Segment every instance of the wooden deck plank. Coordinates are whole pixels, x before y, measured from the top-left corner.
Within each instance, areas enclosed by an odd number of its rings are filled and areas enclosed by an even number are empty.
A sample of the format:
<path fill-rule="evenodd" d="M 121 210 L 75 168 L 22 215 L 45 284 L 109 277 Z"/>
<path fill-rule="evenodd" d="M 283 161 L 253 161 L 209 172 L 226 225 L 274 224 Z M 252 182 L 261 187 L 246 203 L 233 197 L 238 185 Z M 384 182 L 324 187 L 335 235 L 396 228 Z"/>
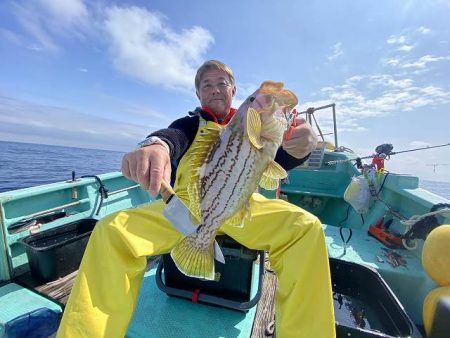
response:
<path fill-rule="evenodd" d="M 266 266 L 266 272 L 264 275 L 262 294 L 257 306 L 255 318 L 252 330 L 251 338 L 271 337 L 275 337 L 275 335 L 270 335 L 268 331 L 270 331 L 269 324 L 274 320 L 275 312 L 275 304 L 274 300 L 275 292 L 277 285 L 277 279 L 276 275 L 272 272 L 267 261 Z"/>

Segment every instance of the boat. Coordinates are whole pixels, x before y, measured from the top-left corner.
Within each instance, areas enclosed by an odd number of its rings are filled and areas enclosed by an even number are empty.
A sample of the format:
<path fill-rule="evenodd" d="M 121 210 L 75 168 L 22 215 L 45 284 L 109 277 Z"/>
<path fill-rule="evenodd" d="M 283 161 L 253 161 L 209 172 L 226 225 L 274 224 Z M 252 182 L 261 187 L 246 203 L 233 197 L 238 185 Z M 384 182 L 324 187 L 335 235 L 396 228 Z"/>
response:
<path fill-rule="evenodd" d="M 424 298 L 439 285 L 424 271 L 421 260 L 424 240 L 427 235 L 413 229 L 418 220 L 435 221 L 434 228 L 442 224 L 450 224 L 449 200 L 420 188 L 418 177 L 392 173 L 385 170 L 366 171 L 364 176 L 356 165 L 359 158 L 352 150 L 338 145 L 335 106 L 331 104 L 304 112 L 311 122 L 315 111 L 332 109 L 334 120 L 334 143 L 322 140 L 307 162 L 291 171 L 276 193 L 269 191 L 261 191 L 267 198 L 282 198 L 301 207 L 317 216 L 323 224 L 330 260 L 338 337 L 421 337 L 425 335 L 422 314 Z M 126 178 L 119 172 L 79 177 L 73 172 L 66 181 L 0 193 L 0 245 L 2 249 L 0 257 L 0 336 L 20 337 L 22 332 L 44 332 L 46 337 L 56 330 L 85 246 L 96 221 L 113 212 L 153 202 L 153 198 L 138 185 Z M 186 290 L 177 290 L 168 284 L 168 277 L 160 271 L 170 269 L 161 257 L 149 257 L 138 303 L 126 337 L 259 337 L 277 335 L 273 331 L 275 277 L 272 273 L 262 251 L 253 256 L 245 252 L 247 258 L 242 259 L 242 250 L 231 245 L 224 256 L 237 255 L 248 268 L 250 277 L 247 302 L 221 301 L 222 297 L 197 295 L 195 301 L 183 299 Z M 350 187 L 363 178 L 372 193 L 366 201 L 365 212 L 360 212 L 351 204 Z M 442 325 L 448 325 L 448 312 L 446 320 L 440 319 Z"/>

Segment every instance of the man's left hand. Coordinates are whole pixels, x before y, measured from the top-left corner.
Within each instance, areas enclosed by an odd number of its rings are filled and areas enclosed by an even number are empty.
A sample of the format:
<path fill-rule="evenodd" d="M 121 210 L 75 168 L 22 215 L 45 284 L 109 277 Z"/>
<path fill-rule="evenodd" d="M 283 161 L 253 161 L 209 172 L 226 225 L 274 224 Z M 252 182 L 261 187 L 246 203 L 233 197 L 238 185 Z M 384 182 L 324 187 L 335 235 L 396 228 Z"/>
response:
<path fill-rule="evenodd" d="M 304 119 L 297 116 L 294 121 L 295 126 L 293 131 L 289 140 L 284 140 L 282 144 L 283 149 L 292 156 L 299 159 L 303 158 L 315 149 L 317 144 L 317 137 L 312 129 L 311 125 Z"/>

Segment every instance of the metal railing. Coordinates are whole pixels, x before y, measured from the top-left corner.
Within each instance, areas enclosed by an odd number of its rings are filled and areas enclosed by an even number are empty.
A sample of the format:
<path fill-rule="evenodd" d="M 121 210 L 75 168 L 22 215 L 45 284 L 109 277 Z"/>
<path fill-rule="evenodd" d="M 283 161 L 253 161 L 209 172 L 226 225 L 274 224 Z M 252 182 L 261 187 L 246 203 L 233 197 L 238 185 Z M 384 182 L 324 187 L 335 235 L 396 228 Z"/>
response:
<path fill-rule="evenodd" d="M 331 104 L 330 104 L 318 107 L 313 107 L 307 109 L 307 110 L 297 113 L 300 115 L 304 114 L 307 117 L 305 118 L 311 125 L 312 127 L 313 123 L 313 120 L 319 132 L 319 135 L 325 143 L 324 136 L 324 135 L 328 135 L 332 133 L 324 134 L 323 134 L 317 121 L 314 115 L 314 112 L 320 110 L 326 109 L 328 108 L 332 108 L 333 116 L 333 129 L 335 148 L 338 148 L 338 141 L 337 128 L 336 113 L 335 104 L 333 103 Z"/>

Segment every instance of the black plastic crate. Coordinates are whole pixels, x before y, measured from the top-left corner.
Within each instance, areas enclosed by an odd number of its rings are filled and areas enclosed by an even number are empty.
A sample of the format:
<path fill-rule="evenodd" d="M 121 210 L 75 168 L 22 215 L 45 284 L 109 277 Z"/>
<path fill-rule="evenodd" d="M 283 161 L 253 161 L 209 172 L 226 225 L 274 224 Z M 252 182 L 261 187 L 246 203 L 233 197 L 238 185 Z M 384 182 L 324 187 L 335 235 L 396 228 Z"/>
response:
<path fill-rule="evenodd" d="M 264 269 L 264 252 L 260 252 L 246 248 L 228 236 L 218 236 L 216 239 L 222 250 L 225 260 L 225 264 L 215 261 L 215 271 L 216 277 L 214 281 L 205 280 L 189 277 L 179 271 L 169 254 L 163 255 L 158 267 L 157 276 L 157 281 L 158 287 L 169 295 L 190 299 L 198 297 L 197 301 L 239 310 L 247 310 L 256 304 L 260 296 L 262 276 Z M 251 300 L 251 293 L 253 270 L 253 265 L 258 256 L 260 253 L 260 271 L 258 291 L 255 297 Z M 164 276 L 164 283 L 162 280 L 162 273 Z"/>
<path fill-rule="evenodd" d="M 392 291 L 377 271 L 368 267 L 358 264 L 330 258 L 330 264 L 334 303 L 337 337 L 352 337 L 357 338 L 362 337 L 366 338 L 375 337 L 381 338 L 398 337 L 411 337 L 418 338 L 422 336 Z"/>
<path fill-rule="evenodd" d="M 90 235 L 97 221 L 96 219 L 84 219 L 73 222 L 51 229 L 27 236 L 20 240 L 24 245 L 28 259 L 31 273 L 33 277 L 42 282 L 48 282 L 64 276 L 78 269 Z"/>

